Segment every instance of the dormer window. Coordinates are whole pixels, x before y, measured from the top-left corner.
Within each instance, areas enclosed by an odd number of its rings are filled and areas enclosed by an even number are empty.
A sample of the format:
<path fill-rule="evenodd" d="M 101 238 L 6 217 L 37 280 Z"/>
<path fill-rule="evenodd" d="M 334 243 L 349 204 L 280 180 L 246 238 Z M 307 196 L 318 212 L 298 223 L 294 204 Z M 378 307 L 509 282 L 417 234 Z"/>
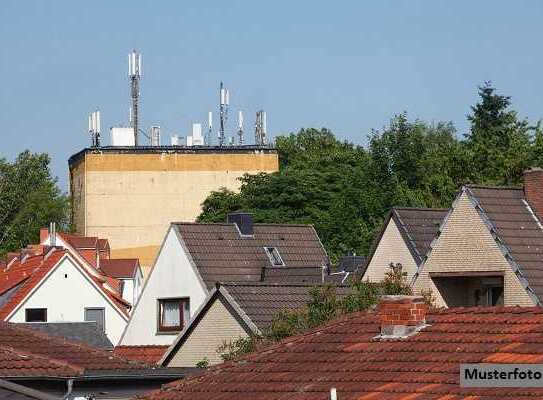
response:
<path fill-rule="evenodd" d="M 276 267 L 283 266 L 285 265 L 278 251 L 275 247 L 264 247 L 265 251 L 269 258 L 272 265 L 272 266 Z"/>

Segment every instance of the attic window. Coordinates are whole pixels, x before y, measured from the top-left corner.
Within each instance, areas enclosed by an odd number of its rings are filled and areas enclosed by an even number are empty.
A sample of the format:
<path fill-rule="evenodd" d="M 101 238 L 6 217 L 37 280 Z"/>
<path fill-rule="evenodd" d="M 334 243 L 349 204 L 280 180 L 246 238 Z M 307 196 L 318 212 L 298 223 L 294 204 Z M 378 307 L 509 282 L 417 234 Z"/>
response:
<path fill-rule="evenodd" d="M 45 308 L 29 308 L 25 309 L 25 322 L 47 322 L 47 309 Z"/>
<path fill-rule="evenodd" d="M 275 247 L 264 247 L 265 250 L 272 265 L 277 267 L 285 265 L 278 251 Z"/>

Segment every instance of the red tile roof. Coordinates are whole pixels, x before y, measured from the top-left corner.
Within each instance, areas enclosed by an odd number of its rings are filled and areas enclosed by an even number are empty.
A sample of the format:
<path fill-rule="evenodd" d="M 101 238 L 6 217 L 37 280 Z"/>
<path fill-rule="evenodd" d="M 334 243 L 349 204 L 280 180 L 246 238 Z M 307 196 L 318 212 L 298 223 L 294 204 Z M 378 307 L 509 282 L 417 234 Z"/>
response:
<path fill-rule="evenodd" d="M 466 399 L 543 398 L 543 388 L 460 388 L 459 383 L 459 368 L 461 363 L 543 363 L 543 308 L 502 307 L 498 308 L 461 308 L 435 312 L 428 315 L 426 321 L 430 325 L 406 339 L 379 340 L 380 329 L 378 317 L 374 312 L 355 313 L 242 358 L 213 367 L 202 374 L 172 383 L 143 397 L 150 400 L 239 400 L 250 399 L 263 400 L 274 399 L 319 400 L 329 399 L 330 388 L 336 388 L 340 400 L 385 399 Z"/>
<path fill-rule="evenodd" d="M 0 376 L 5 377 L 68 377 L 79 376 L 89 371 L 124 369 L 149 369 L 146 364 L 126 360 L 109 352 L 77 343 L 70 342 L 59 337 L 49 336 L 41 332 L 19 326 L 15 324 L 0 322 Z"/>
<path fill-rule="evenodd" d="M 73 248 L 78 249 L 95 249 L 99 247 L 99 239 L 96 237 L 88 237 L 60 232 L 56 233 L 69 243 Z"/>
<path fill-rule="evenodd" d="M 116 278 L 133 278 L 137 269 L 139 266 L 139 260 L 132 258 L 125 259 L 106 259 L 100 260 L 100 268 L 102 272 L 109 276 Z"/>
<path fill-rule="evenodd" d="M 169 347 L 170 346 L 152 345 L 143 345 L 139 346 L 117 346 L 114 350 L 114 354 L 129 360 L 142 361 L 151 364 L 155 364 L 158 362 Z"/>

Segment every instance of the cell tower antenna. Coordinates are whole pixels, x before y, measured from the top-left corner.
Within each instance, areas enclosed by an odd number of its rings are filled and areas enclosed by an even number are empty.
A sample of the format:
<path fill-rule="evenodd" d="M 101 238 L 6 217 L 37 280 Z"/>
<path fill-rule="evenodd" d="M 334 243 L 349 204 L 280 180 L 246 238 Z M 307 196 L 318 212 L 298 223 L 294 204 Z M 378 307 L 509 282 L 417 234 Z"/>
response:
<path fill-rule="evenodd" d="M 138 147 L 139 117 L 139 83 L 142 71 L 141 54 L 134 50 L 128 55 L 128 71 L 131 87 L 131 101 L 132 99 L 131 117 L 129 123 L 134 131 L 134 145 Z"/>
<path fill-rule="evenodd" d="M 208 113 L 208 128 L 205 139 L 205 144 L 207 145 L 211 145 L 211 140 L 212 136 L 213 124 L 212 113 L 210 110 Z"/>
<path fill-rule="evenodd" d="M 256 112 L 255 133 L 255 145 L 265 145 L 267 141 L 267 119 L 266 112 L 262 110 Z"/>
<path fill-rule="evenodd" d="M 244 122 L 243 113 L 240 109 L 238 112 L 238 129 L 239 145 L 243 145 L 244 143 L 244 133 L 243 126 Z"/>
<path fill-rule="evenodd" d="M 88 128 L 89 134 L 91 138 L 91 143 L 92 147 L 100 147 L 100 134 L 101 130 L 100 111 L 97 110 L 89 114 L 88 121 Z"/>
<path fill-rule="evenodd" d="M 219 142 L 219 146 L 223 146 L 225 139 L 225 132 L 226 124 L 228 117 L 229 95 L 229 91 L 224 86 L 222 81 L 220 84 L 220 119 Z"/>

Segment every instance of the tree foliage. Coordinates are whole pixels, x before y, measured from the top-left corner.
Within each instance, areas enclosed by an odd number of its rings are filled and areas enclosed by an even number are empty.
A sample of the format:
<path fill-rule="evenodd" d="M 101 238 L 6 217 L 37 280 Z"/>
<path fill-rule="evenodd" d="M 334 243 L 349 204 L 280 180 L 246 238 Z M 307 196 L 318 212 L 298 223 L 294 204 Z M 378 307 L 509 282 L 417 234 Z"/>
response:
<path fill-rule="evenodd" d="M 479 90 L 479 101 L 472 107 L 469 115 L 470 131 L 460 138 L 451 122 L 427 123 L 419 120 L 411 121 L 405 112 L 394 116 L 387 126 L 370 134 L 367 148 L 338 140 L 329 129 L 301 129 L 298 133 L 280 136 L 275 140 L 280 160 L 280 171 L 272 174 L 247 175 L 241 178 L 241 190 L 237 193 L 223 189 L 213 193 L 203 202 L 203 211 L 198 220 L 204 222 L 224 222 L 229 211 L 251 211 L 256 222 L 281 223 L 309 223 L 314 225 L 333 262 L 348 251 L 366 255 L 373 239 L 389 209 L 394 206 L 449 207 L 460 186 L 467 183 L 486 184 L 519 184 L 524 168 L 543 165 L 543 132 L 539 124 L 531 126 L 511 108 L 511 98 L 498 94 L 492 85 L 485 83 Z"/>
<path fill-rule="evenodd" d="M 50 222 L 55 222 L 59 225 L 59 229 L 66 229 L 68 222 L 68 201 L 65 195 L 60 192 L 55 180 L 51 175 L 49 167 L 50 160 L 48 154 L 34 154 L 26 151 L 18 155 L 15 161 L 11 163 L 4 159 L 0 159 L 0 257 L 7 252 L 19 249 L 30 243 L 36 243 L 39 239 L 39 228 L 45 226 Z"/>

